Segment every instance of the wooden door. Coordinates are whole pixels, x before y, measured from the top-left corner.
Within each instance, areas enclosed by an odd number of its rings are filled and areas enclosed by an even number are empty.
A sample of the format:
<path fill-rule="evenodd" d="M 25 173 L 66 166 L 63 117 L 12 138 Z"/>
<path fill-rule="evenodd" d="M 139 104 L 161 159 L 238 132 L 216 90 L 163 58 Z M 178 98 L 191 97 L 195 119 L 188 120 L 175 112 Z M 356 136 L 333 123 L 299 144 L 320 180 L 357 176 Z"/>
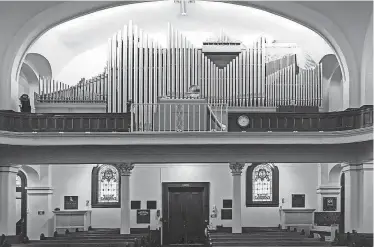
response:
<path fill-rule="evenodd" d="M 203 188 L 199 187 L 193 188 L 180 188 L 170 188 L 168 192 L 168 217 L 164 225 L 167 229 L 163 228 L 167 231 L 164 241 L 165 244 L 186 244 L 203 243 L 204 239 L 205 222 L 204 215 Z"/>
<path fill-rule="evenodd" d="M 186 232 L 185 243 L 192 244 L 203 243 L 204 239 L 204 230 L 205 230 L 203 214 L 203 195 L 202 191 L 196 192 L 186 192 L 185 197 L 186 201 L 185 202 L 185 212 L 187 221 L 186 224 Z"/>

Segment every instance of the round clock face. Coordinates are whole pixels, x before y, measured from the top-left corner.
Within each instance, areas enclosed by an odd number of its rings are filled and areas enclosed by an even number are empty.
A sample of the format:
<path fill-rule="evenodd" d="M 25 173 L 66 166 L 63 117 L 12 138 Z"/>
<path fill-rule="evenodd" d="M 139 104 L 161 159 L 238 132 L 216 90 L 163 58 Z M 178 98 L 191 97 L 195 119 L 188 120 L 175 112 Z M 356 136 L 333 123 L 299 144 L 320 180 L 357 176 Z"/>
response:
<path fill-rule="evenodd" d="M 247 127 L 249 124 L 249 118 L 247 116 L 244 115 L 240 116 L 237 120 L 237 121 L 240 127 Z"/>

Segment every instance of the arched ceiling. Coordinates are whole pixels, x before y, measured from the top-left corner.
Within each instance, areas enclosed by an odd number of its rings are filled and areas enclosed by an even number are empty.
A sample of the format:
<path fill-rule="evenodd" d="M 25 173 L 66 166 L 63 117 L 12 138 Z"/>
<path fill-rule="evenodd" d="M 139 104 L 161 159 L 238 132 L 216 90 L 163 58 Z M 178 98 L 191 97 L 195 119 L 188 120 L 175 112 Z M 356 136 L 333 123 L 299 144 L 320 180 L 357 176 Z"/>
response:
<path fill-rule="evenodd" d="M 350 107 L 359 107 L 361 98 L 361 79 L 360 74 L 362 58 L 365 49 L 362 43 L 366 34 L 369 21 L 373 12 L 373 1 L 328 2 L 324 1 L 301 1 L 297 2 L 287 1 L 235 1 L 231 0 L 226 2 L 234 4 L 253 6 L 283 16 L 300 23 L 320 33 L 331 44 L 337 55 L 343 71 L 343 79 L 349 87 L 350 99 L 348 103 Z M 140 1 L 80 1 L 50 2 L 9 1 L 0 3 L 0 15 L 2 19 L 0 23 L 1 38 L 0 47 L 0 90 L 2 94 L 0 98 L 0 109 L 17 109 L 18 105 L 17 98 L 17 80 L 26 51 L 35 40 L 48 30 L 61 23 L 86 14 L 110 7 L 138 2 Z"/>
<path fill-rule="evenodd" d="M 31 47 L 30 51 L 44 54 L 51 62 L 55 72 L 53 76 L 57 79 L 69 84 L 75 84 L 83 77 L 92 77 L 102 72 L 107 58 L 106 44 L 108 39 L 131 20 L 164 47 L 166 47 L 167 27 L 169 21 L 175 28 L 183 32 L 196 47 L 201 47 L 203 42 L 223 29 L 228 36 L 241 41 L 248 46 L 252 46 L 253 41 L 260 36 L 265 34 L 282 43 L 295 43 L 302 48 L 304 52 L 298 52 L 301 62 L 308 59 L 306 54 L 311 54 L 311 58 L 317 62 L 325 55 L 333 52 L 325 40 L 313 31 L 297 23 L 262 10 L 218 2 L 197 1 L 188 5 L 188 16 L 180 16 L 180 5 L 171 1 L 161 1 L 157 2 L 150 2 L 121 6 L 96 12 L 67 22 L 52 29 L 45 34 Z M 84 64 L 78 72 L 75 68 L 81 64 Z"/>

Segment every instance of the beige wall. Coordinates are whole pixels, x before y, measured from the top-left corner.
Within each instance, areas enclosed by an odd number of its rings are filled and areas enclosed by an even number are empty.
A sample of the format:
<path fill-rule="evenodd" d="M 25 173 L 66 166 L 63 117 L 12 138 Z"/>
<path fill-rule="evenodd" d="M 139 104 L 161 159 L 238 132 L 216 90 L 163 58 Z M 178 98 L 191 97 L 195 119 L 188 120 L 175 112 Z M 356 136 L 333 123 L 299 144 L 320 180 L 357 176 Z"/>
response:
<path fill-rule="evenodd" d="M 232 176 L 229 169 L 228 164 L 187 164 L 183 165 L 173 164 L 168 165 L 139 165 L 135 167 L 131 176 L 131 200 L 140 200 L 142 208 L 146 208 L 146 200 L 157 200 L 158 209 L 161 209 L 162 198 L 161 185 L 162 182 L 210 182 L 210 211 L 215 204 L 219 213 L 222 206 L 222 199 L 232 199 Z M 92 165 L 55 165 L 50 167 L 52 167 L 54 195 L 52 201 L 52 208 L 60 207 L 63 210 L 63 199 L 65 195 L 79 196 L 79 209 L 86 209 L 86 200 L 91 200 L 91 179 Z M 291 194 L 306 194 L 306 207 L 315 209 L 317 205 L 316 187 L 318 182 L 317 175 L 317 164 L 278 164 L 280 179 L 279 196 L 280 204 L 283 197 L 285 201 L 283 208 L 291 208 Z M 262 227 L 275 227 L 280 223 L 279 212 L 279 207 L 269 208 L 246 208 L 245 203 L 245 172 L 243 172 L 242 179 L 242 219 L 244 228 L 253 226 Z M 92 209 L 92 227 L 107 227 L 120 228 L 120 209 L 107 209 L 99 208 L 97 209 Z M 137 228 L 146 227 L 149 225 L 140 225 L 136 224 L 136 211 L 132 209 L 131 216 L 131 228 Z M 212 225 L 218 225 L 231 226 L 231 221 L 222 221 L 219 214 L 217 219 L 211 219 Z M 156 211 L 152 209 L 151 218 L 151 224 L 154 228 L 157 224 L 155 216 Z"/>

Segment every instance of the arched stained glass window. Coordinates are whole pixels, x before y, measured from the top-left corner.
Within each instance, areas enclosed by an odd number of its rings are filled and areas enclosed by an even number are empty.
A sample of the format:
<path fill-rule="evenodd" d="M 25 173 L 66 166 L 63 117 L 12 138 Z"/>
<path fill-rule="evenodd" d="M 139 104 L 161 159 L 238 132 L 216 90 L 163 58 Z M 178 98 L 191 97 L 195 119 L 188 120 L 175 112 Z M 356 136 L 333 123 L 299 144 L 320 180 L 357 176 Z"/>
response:
<path fill-rule="evenodd" d="M 105 203 L 109 202 L 111 203 L 115 202 L 119 202 L 119 176 L 118 172 L 116 168 L 110 165 L 104 165 L 100 167 L 98 181 L 99 186 L 98 191 L 98 202 L 101 203 Z"/>
<path fill-rule="evenodd" d="M 92 198 L 91 206 L 94 208 L 115 208 L 120 207 L 120 177 L 118 169 L 112 165 L 99 165 L 94 167 L 92 173 Z"/>
<path fill-rule="evenodd" d="M 279 172 L 277 167 L 273 164 L 265 163 L 259 164 L 253 164 L 247 168 L 246 181 L 246 203 L 247 207 L 279 207 Z"/>
<path fill-rule="evenodd" d="M 252 198 L 253 202 L 256 202 L 261 201 L 259 202 L 268 201 L 266 202 L 272 201 L 272 171 L 269 165 L 267 164 L 260 164 L 262 165 L 258 165 L 253 169 L 252 176 Z"/>

